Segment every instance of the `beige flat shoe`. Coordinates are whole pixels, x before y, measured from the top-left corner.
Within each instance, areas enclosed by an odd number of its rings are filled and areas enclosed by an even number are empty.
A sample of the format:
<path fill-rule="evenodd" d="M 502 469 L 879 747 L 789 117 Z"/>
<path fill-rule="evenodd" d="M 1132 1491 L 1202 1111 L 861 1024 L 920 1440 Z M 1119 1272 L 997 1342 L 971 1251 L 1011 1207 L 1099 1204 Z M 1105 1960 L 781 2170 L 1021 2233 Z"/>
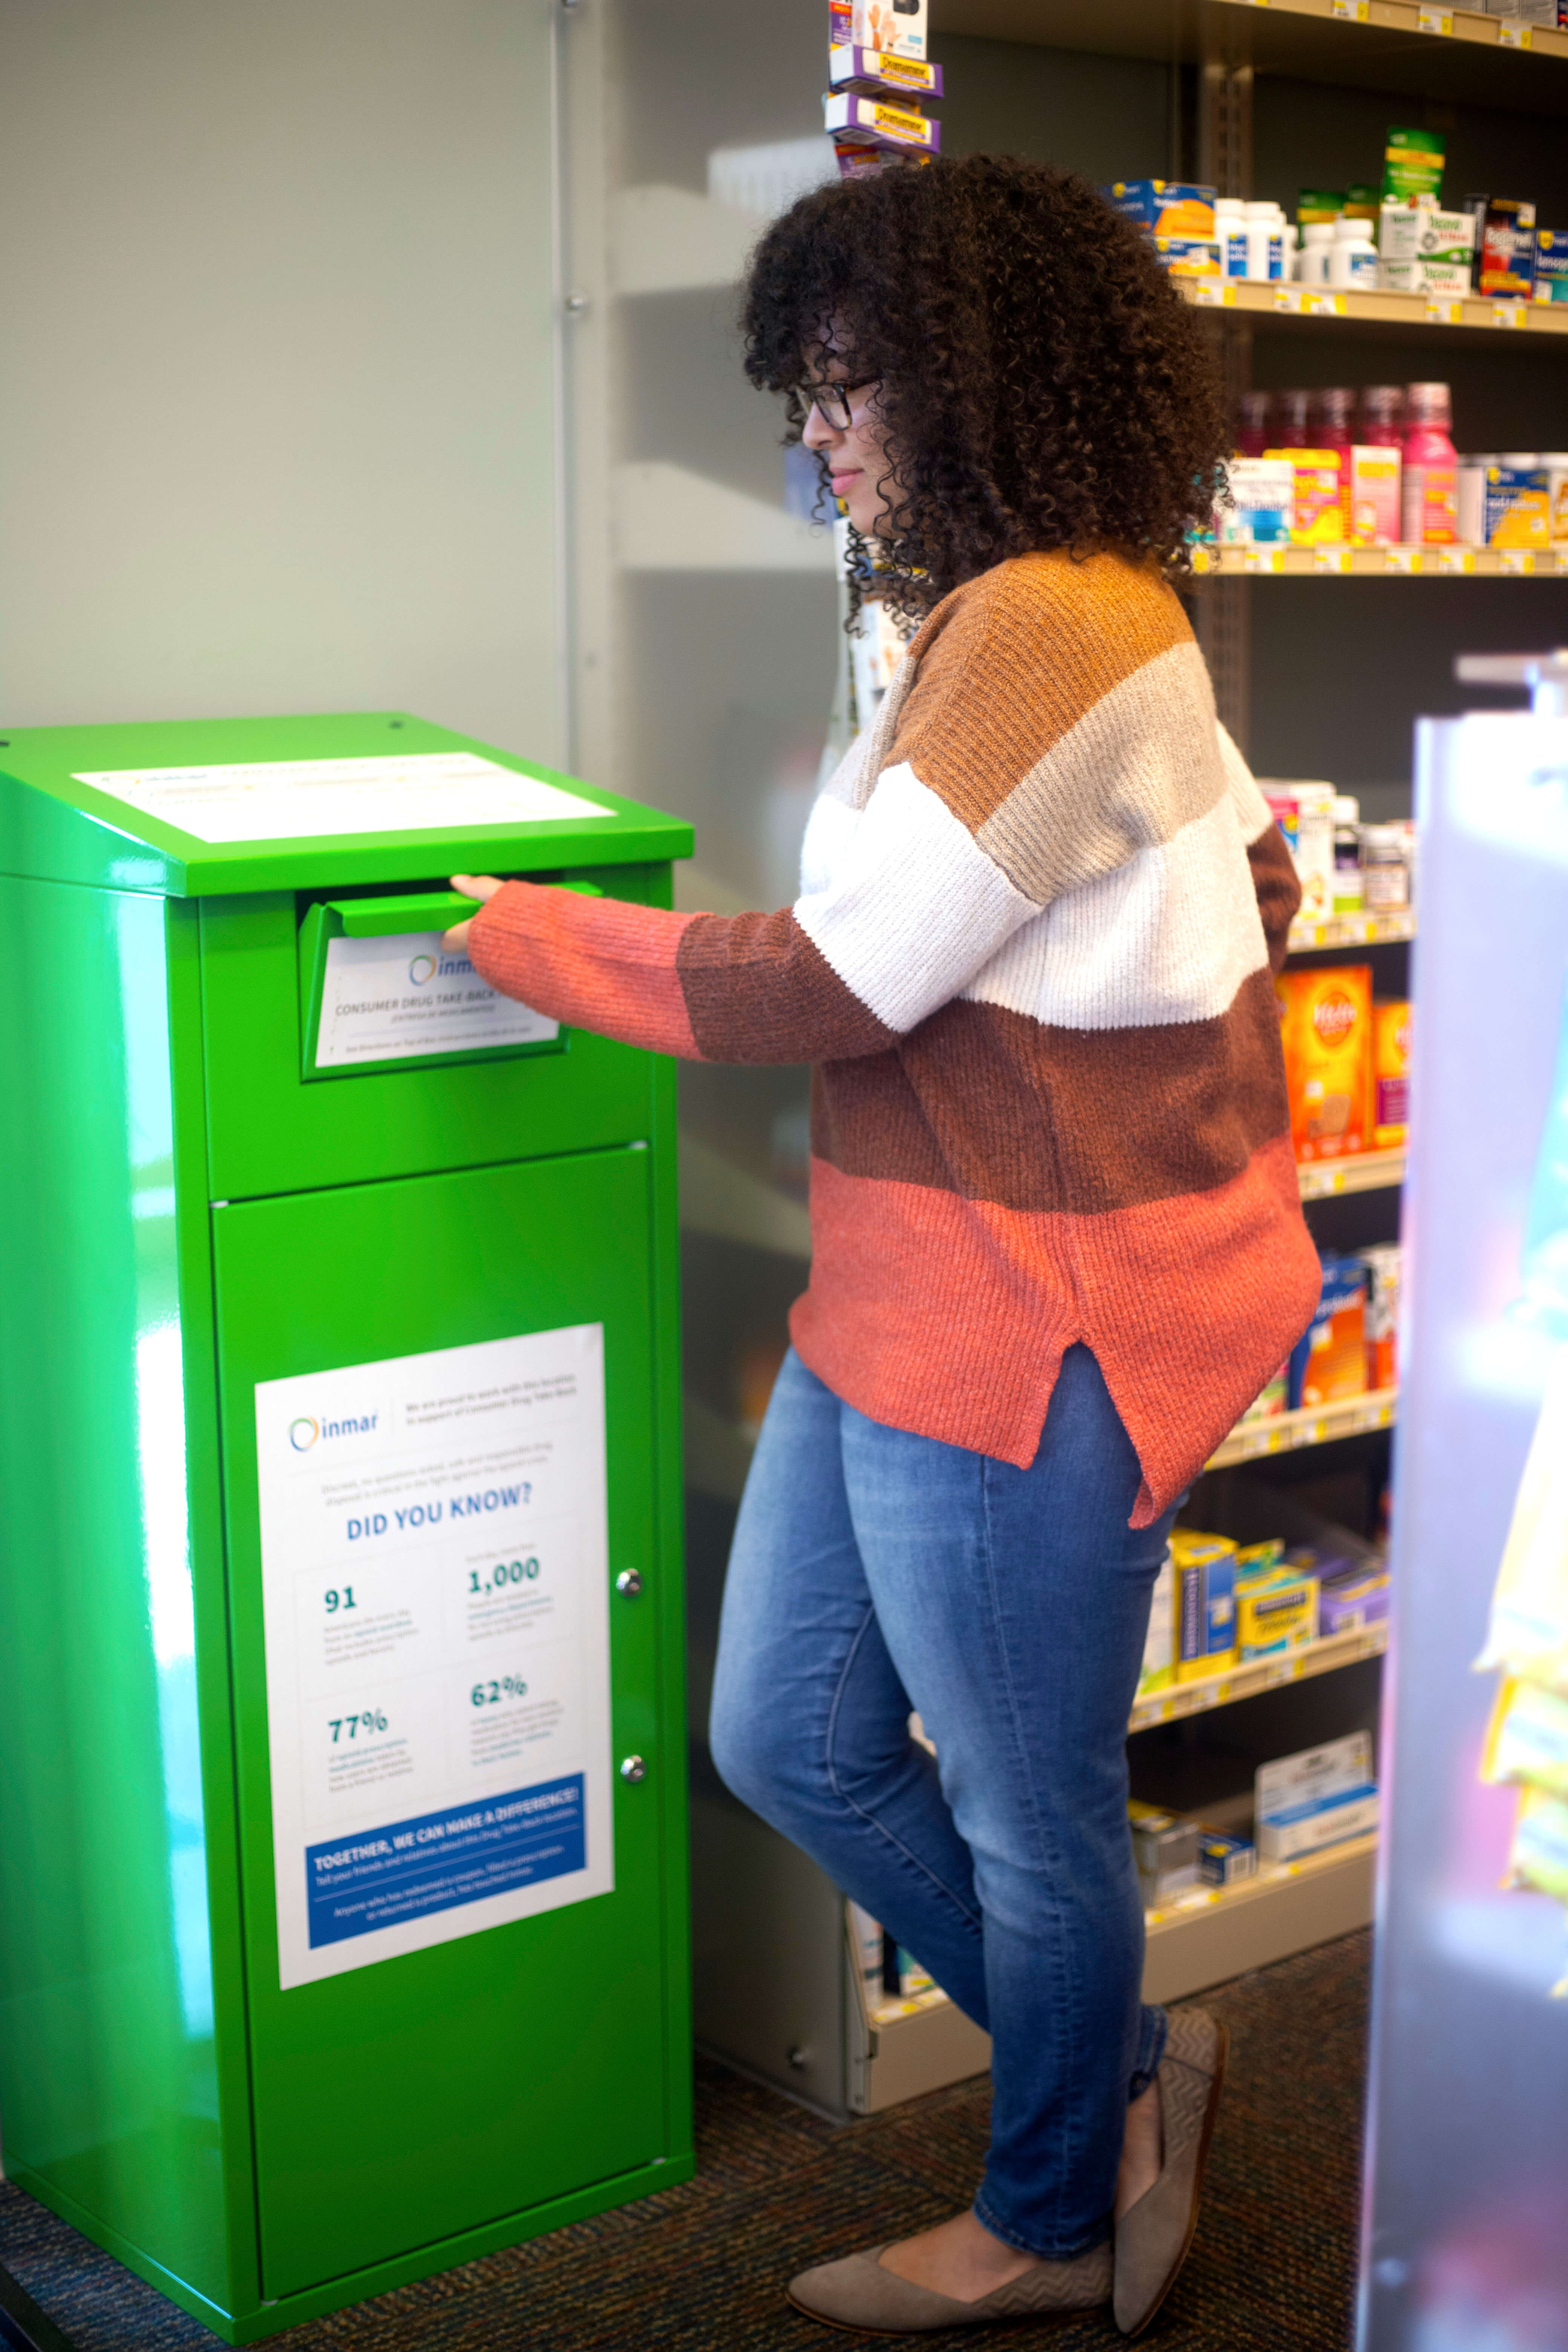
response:
<path fill-rule="evenodd" d="M 1123 2217 L 1115 2232 L 1113 2315 L 1123 2336 L 1136 2336 L 1149 2324 L 1171 2288 L 1188 2253 L 1195 2232 L 1204 2168 L 1215 2121 L 1228 2044 L 1227 2029 L 1205 2012 L 1189 2009 L 1173 2015 L 1157 2075 L 1163 2135 L 1163 2168 L 1154 2183 Z"/>
<path fill-rule="evenodd" d="M 1102 2305 L 1111 2298 L 1113 2268 L 1110 2242 L 1068 2262 L 1044 2262 L 976 2302 L 954 2300 L 905 2279 L 880 2265 L 881 2246 L 804 2272 L 790 2283 L 787 2298 L 795 2308 L 810 2317 L 844 2329 L 884 2336 L 915 2334 L 1054 2313 L 1065 2314 Z"/>

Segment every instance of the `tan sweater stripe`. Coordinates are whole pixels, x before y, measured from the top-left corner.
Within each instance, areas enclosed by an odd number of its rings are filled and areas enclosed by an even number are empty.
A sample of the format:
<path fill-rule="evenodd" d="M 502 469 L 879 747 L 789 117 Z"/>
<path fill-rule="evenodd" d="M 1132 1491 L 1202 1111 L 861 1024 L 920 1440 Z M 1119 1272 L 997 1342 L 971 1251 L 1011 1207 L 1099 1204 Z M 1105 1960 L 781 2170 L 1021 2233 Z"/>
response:
<path fill-rule="evenodd" d="M 882 765 L 906 761 L 973 832 L 986 824 L 1026 773 L 1105 697 L 1150 662 L 1193 637 L 1178 597 L 1154 572 L 1107 553 L 1080 561 L 1054 551 L 1021 558 L 994 569 L 954 593 L 921 629 L 910 650 L 916 674 Z M 954 725 L 949 704 L 962 700 L 962 725 Z M 984 698 L 973 691 L 977 682 L 993 689 Z"/>
<path fill-rule="evenodd" d="M 1029 769 L 976 832 L 975 839 L 1024 894 L 1043 904 L 1111 871 L 1145 848 L 1162 845 L 1226 797 L 1227 787 L 1215 734 L 1212 691 L 1201 652 L 1191 640 L 1173 646 L 1110 690 Z"/>

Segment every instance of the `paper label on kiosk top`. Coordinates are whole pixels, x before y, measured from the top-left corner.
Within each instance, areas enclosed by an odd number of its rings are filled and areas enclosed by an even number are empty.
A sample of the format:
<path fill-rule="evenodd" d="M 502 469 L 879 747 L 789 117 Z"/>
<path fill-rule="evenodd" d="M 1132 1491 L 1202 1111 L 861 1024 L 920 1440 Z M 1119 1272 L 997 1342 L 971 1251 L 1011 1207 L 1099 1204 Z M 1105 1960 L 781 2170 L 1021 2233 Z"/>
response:
<path fill-rule="evenodd" d="M 317 1069 L 554 1039 L 560 1024 L 519 1002 L 499 994 L 479 978 L 468 956 L 442 949 L 440 932 L 329 940 L 315 1056 Z"/>
<path fill-rule="evenodd" d="M 257 1384 L 256 1398 L 262 1571 L 280 1986 L 285 1990 L 613 1891 L 603 1326 L 594 1323 Z"/>
<path fill-rule="evenodd" d="M 458 752 L 82 772 L 73 779 L 203 841 L 213 844 L 428 830 L 549 821 L 602 819 L 613 814 L 585 798 L 473 753 Z"/>

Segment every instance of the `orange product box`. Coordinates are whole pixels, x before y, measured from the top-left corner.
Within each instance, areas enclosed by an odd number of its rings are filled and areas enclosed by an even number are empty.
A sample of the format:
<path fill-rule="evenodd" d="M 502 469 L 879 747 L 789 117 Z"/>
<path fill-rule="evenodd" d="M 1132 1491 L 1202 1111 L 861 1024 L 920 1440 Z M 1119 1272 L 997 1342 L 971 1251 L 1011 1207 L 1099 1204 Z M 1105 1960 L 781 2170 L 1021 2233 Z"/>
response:
<path fill-rule="evenodd" d="M 1274 982 L 1279 1004 L 1293 1144 L 1297 1161 L 1316 1161 L 1357 1154 L 1367 1149 L 1371 1124 L 1373 1023 L 1371 967 L 1359 965 L 1282 972 Z"/>
<path fill-rule="evenodd" d="M 1412 1007 L 1407 1001 L 1391 1001 L 1375 1003 L 1373 1012 L 1373 1148 L 1380 1150 L 1402 1147 L 1407 1139 L 1409 1069 Z"/>

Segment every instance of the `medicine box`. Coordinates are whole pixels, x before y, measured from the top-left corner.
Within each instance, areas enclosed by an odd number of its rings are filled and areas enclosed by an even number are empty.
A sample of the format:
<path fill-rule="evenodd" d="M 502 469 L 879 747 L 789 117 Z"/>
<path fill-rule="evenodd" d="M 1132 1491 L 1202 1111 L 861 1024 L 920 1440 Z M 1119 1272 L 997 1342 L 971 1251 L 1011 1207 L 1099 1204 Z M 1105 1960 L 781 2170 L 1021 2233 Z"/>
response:
<path fill-rule="evenodd" d="M 1302 892 L 1301 913 L 1305 919 L 1316 919 L 1330 912 L 1334 883 L 1334 786 L 1327 782 L 1259 779 L 1259 786 L 1289 848 Z"/>
<path fill-rule="evenodd" d="M 1551 545 L 1551 475 L 1546 467 L 1513 467 L 1493 463 L 1483 468 L 1481 524 L 1484 545 L 1546 549 Z"/>
<path fill-rule="evenodd" d="M 1295 469 L 1289 460 L 1232 457 L 1226 471 L 1228 498 L 1223 499 L 1216 510 L 1217 535 L 1223 543 L 1288 544 L 1294 516 Z"/>
<path fill-rule="evenodd" d="M 1169 1549 L 1153 1587 L 1142 1669 L 1136 1694 L 1141 1698 L 1169 1686 L 1174 1679 L 1175 1639 L 1175 1570 Z"/>
<path fill-rule="evenodd" d="M 847 89 L 860 94 L 904 93 L 914 100 L 942 96 L 942 68 L 935 64 L 845 44 L 829 47 L 829 83 L 834 91 Z"/>
<path fill-rule="evenodd" d="M 1197 1884 L 1200 1832 L 1197 1823 L 1134 1800 L 1128 1806 L 1135 1857 L 1144 1907 L 1155 1907 Z"/>
<path fill-rule="evenodd" d="M 1358 1154 L 1366 1149 L 1372 1103 L 1372 967 L 1356 965 L 1281 972 L 1276 978 L 1294 1150 L 1298 1162 L 1311 1162 Z M 1330 856 L 1333 833 L 1329 825 Z"/>
<path fill-rule="evenodd" d="M 1258 1769 L 1255 1780 L 1255 1812 L 1258 1850 L 1261 1862 L 1278 1864 L 1376 1829 L 1379 1814 L 1378 1793 L 1373 1778 L 1370 1734 L 1361 1730 L 1322 1747 L 1276 1760 Z"/>
<path fill-rule="evenodd" d="M 874 146 L 934 153 L 940 151 L 941 136 L 940 124 L 912 105 L 902 105 L 849 91 L 828 94 L 824 100 L 825 127 L 827 131 Z"/>
<path fill-rule="evenodd" d="M 1471 213 L 1442 211 L 1430 203 L 1384 205 L 1379 216 L 1380 281 L 1385 290 L 1462 294 L 1470 292 L 1478 223 Z"/>
<path fill-rule="evenodd" d="M 1405 204 L 1424 199 L 1434 205 L 1438 197 L 1446 155 L 1445 136 L 1421 129 L 1394 127 L 1386 134 L 1382 194 L 1385 205 L 1391 201 Z"/>
<path fill-rule="evenodd" d="M 1223 1671 L 1236 1660 L 1236 1546 L 1227 1539 L 1175 1528 L 1170 1539 L 1176 1576 L 1177 1612 L 1176 1682 L 1182 1683 Z"/>
<path fill-rule="evenodd" d="M 849 34 L 850 45 L 882 54 L 925 59 L 928 48 L 928 0 L 851 0 Z"/>
<path fill-rule="evenodd" d="M 1355 445 L 1349 451 L 1350 476 L 1348 492 L 1350 535 L 1353 544 L 1363 546 L 1395 544 L 1400 539 L 1402 457 L 1399 448 L 1371 445 Z"/>
<path fill-rule="evenodd" d="M 1157 257 L 1172 277 L 1179 278 L 1218 278 L 1222 274 L 1222 249 L 1218 240 L 1182 236 L 1156 235 L 1153 240 Z"/>
<path fill-rule="evenodd" d="M 1536 233 L 1534 262 L 1534 299 L 1539 302 L 1547 301 L 1568 302 L 1568 230 L 1542 230 Z"/>
<path fill-rule="evenodd" d="M 1381 1150 L 1403 1147 L 1408 1136 L 1409 1077 L 1412 1035 L 1412 1007 L 1407 1000 L 1390 1000 L 1374 1003 L 1373 1015 L 1373 1108 L 1372 1136 L 1373 1149 Z"/>
<path fill-rule="evenodd" d="M 1238 1659 L 1244 1664 L 1263 1657 L 1284 1655 L 1310 1643 L 1317 1636 L 1318 1585 L 1316 1578 L 1300 1570 L 1283 1569 L 1238 1583 L 1235 1594 Z"/>
<path fill-rule="evenodd" d="M 1258 1850 L 1252 1842 L 1205 1830 L 1200 1836 L 1198 1857 L 1199 1884 L 1222 1888 L 1236 1885 L 1257 1874 Z"/>
<path fill-rule="evenodd" d="M 1149 179 L 1105 185 L 1100 192 L 1119 210 L 1150 230 L 1155 236 L 1214 239 L 1215 191 L 1211 186 Z"/>
<path fill-rule="evenodd" d="M 1291 1408 L 1318 1407 L 1366 1393 L 1365 1331 L 1366 1267 L 1358 1258 L 1328 1255 L 1321 1256 L 1322 1282 L 1318 1309 L 1291 1357 Z"/>
<path fill-rule="evenodd" d="M 1495 196 L 1469 200 L 1477 232 L 1478 263 L 1477 289 L 1489 296 L 1530 299 L 1533 292 L 1536 248 L 1535 205 L 1531 201 Z"/>
<path fill-rule="evenodd" d="M 1391 1583 L 1386 1569 L 1368 1571 L 1350 1570 L 1339 1577 L 1323 1580 L 1319 1587 L 1318 1637 L 1324 1639 L 1387 1621 Z"/>
<path fill-rule="evenodd" d="M 1345 539 L 1344 485 L 1339 450 L 1301 447 L 1280 447 L 1264 450 L 1265 458 L 1290 462 L 1294 472 L 1294 509 L 1290 536 L 1294 544 L 1309 546 L 1340 543 Z"/>

